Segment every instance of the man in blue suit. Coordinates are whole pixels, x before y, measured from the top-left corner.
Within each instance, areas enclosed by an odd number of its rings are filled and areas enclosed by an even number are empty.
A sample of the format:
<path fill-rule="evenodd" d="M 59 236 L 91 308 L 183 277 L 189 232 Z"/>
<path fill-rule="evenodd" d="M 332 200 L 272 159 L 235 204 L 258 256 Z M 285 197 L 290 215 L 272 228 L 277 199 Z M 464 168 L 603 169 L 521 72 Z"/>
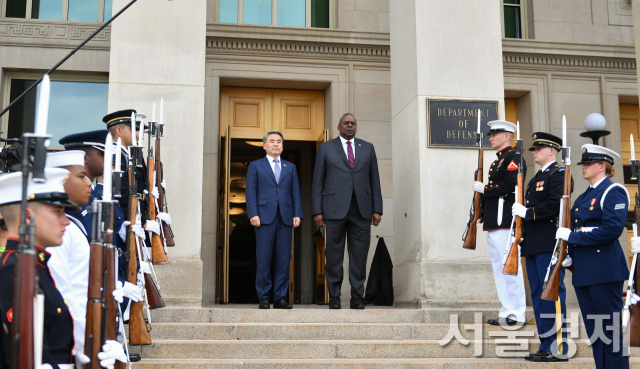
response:
<path fill-rule="evenodd" d="M 257 262 L 256 285 L 260 309 L 269 309 L 269 292 L 273 285 L 274 291 L 274 309 L 291 309 L 292 305 L 287 302 L 285 298 L 289 283 L 289 266 L 292 243 L 292 229 L 298 227 L 302 218 L 301 196 L 296 168 L 293 164 L 280 158 L 283 148 L 284 137 L 280 131 L 269 131 L 263 138 L 263 147 L 267 153 L 266 157 L 250 163 L 246 179 L 246 203 L 248 215 L 251 223 L 255 228 L 256 236 L 256 256 Z M 272 284 L 270 272 L 273 256 L 275 260 L 274 280 Z"/>

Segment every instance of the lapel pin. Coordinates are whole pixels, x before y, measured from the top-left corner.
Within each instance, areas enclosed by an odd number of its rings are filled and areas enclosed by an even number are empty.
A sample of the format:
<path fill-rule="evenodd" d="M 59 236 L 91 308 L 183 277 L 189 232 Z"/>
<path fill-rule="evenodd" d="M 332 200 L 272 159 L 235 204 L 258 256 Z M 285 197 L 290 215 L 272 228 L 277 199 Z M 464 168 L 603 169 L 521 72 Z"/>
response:
<path fill-rule="evenodd" d="M 282 165 L 285 167 L 288 165 L 284 164 Z"/>

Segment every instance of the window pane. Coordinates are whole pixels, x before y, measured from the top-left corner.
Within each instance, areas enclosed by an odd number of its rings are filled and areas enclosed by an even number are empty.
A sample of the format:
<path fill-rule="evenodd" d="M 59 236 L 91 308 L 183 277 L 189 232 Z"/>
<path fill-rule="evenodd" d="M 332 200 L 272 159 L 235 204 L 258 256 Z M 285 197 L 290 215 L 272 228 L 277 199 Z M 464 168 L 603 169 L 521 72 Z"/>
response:
<path fill-rule="evenodd" d="M 98 21 L 99 7 L 99 0 L 69 0 L 68 21 L 83 21 L 96 22 Z"/>
<path fill-rule="evenodd" d="M 52 135 L 50 146 L 54 147 L 59 146 L 59 139 L 69 134 L 106 128 L 101 118 L 108 113 L 108 83 L 51 81 L 51 92 L 47 132 Z M 18 138 L 25 132 L 32 132 L 35 125 L 35 117 L 37 113 L 37 94 L 35 89 L 10 111 L 9 120 L 8 138 Z M 12 79 L 11 84 L 11 100 L 15 98 L 36 81 Z"/>
<path fill-rule="evenodd" d="M 522 38 L 521 32 L 520 11 L 520 7 L 510 6 L 504 6 L 504 16 L 505 38 Z"/>
<path fill-rule="evenodd" d="M 311 0 L 311 26 L 319 28 L 329 28 L 329 0 Z"/>
<path fill-rule="evenodd" d="M 283 26 L 305 27 L 306 15 L 305 0 L 278 0 L 277 7 L 277 21 L 278 25 Z"/>
<path fill-rule="evenodd" d="M 238 23 L 238 0 L 220 0 L 220 12 L 219 21 L 225 23 Z"/>
<path fill-rule="evenodd" d="M 520 0 L 504 0 L 503 3 L 506 4 L 520 4 Z"/>
<path fill-rule="evenodd" d="M 43 19 L 58 20 L 62 20 L 62 14 L 63 0 L 33 0 L 32 7 L 32 19 Z"/>
<path fill-rule="evenodd" d="M 13 18 L 26 18 L 26 6 L 27 0 L 8 0 L 6 8 L 6 17 Z"/>
<path fill-rule="evenodd" d="M 271 25 L 272 11 L 272 4 L 271 0 L 244 0 L 243 23 L 248 24 Z"/>
<path fill-rule="evenodd" d="M 104 20 L 103 21 L 105 22 L 109 20 L 110 20 L 113 15 L 112 0 L 105 0 Z"/>

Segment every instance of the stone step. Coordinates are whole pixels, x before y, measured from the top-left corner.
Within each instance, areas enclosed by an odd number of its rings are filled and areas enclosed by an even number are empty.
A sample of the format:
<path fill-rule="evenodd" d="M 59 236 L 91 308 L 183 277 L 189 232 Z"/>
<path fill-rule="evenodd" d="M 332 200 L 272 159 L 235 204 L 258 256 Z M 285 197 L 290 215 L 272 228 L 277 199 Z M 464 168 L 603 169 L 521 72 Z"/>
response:
<path fill-rule="evenodd" d="M 466 346 L 454 340 L 443 347 L 437 340 L 362 340 L 340 341 L 306 340 L 265 340 L 261 341 L 215 340 L 155 340 L 152 345 L 135 347 L 132 351 L 140 353 L 143 358 L 156 359 L 169 359 L 177 361 L 185 359 L 340 359 L 409 358 L 473 358 L 479 355 L 473 350 L 482 349 L 482 357 L 487 358 L 510 357 L 522 357 L 538 350 L 539 340 L 522 340 L 525 351 L 512 352 L 516 347 L 516 343 L 504 344 L 496 344 L 496 341 L 470 341 Z M 573 357 L 589 357 L 593 354 L 586 340 L 575 340 L 576 353 Z M 632 357 L 639 357 L 640 349 L 632 348 Z"/>
<path fill-rule="evenodd" d="M 151 333 L 153 340 L 374 340 L 439 340 L 444 338 L 450 330 L 450 324 L 398 323 L 250 323 L 153 323 Z M 482 334 L 484 339 L 496 338 L 495 333 L 508 331 L 499 326 L 493 326 L 485 324 L 480 326 L 459 325 L 459 332 L 465 339 L 474 339 L 477 327 L 482 329 Z M 522 331 L 533 332 L 532 338 L 537 337 L 537 330 L 535 325 L 526 325 L 516 331 Z M 579 332 L 579 337 L 587 337 L 583 326 Z"/>
<path fill-rule="evenodd" d="M 542 364 L 528 362 L 522 359 L 498 359 L 483 358 L 479 359 L 360 359 L 356 360 L 348 359 L 313 359 L 299 360 L 295 359 L 281 360 L 261 359 L 257 360 L 245 359 L 238 360 L 218 359 L 201 360 L 195 359 L 172 360 L 158 359 L 145 359 L 135 364 L 135 368 L 146 369 L 263 369 L 315 368 L 320 369 L 417 369 L 533 369 L 547 368 L 568 369 L 594 369 L 595 365 L 592 358 L 582 358 L 572 359 L 568 362 L 558 363 L 548 363 Z M 630 360 L 632 369 L 640 369 L 640 359 L 632 358 Z"/>
<path fill-rule="evenodd" d="M 424 321 L 424 310 L 409 309 L 369 308 L 365 310 L 357 310 L 343 309 L 339 310 L 319 309 L 314 305 L 306 305 L 314 308 L 301 308 L 289 310 L 261 310 L 257 308 L 251 309 L 246 308 L 247 304 L 242 308 L 213 308 L 191 307 L 167 307 L 151 311 L 152 322 L 163 323 L 251 323 L 255 322 L 276 323 L 420 323 Z M 449 322 L 448 315 L 445 323 Z"/>

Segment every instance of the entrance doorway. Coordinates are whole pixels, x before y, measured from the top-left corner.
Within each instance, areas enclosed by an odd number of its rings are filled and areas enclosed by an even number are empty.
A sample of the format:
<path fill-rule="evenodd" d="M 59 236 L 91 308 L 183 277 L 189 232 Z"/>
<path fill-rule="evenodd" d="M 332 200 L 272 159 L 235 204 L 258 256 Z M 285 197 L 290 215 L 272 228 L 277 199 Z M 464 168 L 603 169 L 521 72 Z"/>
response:
<path fill-rule="evenodd" d="M 245 193 L 247 167 L 252 161 L 264 158 L 266 154 L 262 146 L 262 135 L 271 130 L 280 130 L 285 137 L 282 158 L 293 163 L 296 167 L 300 183 L 303 213 L 304 218 L 300 226 L 293 233 L 288 299 L 289 303 L 325 303 L 324 293 L 318 294 L 317 281 L 321 279 L 324 288 L 324 259 L 317 263 L 318 247 L 324 258 L 323 239 L 314 228 L 311 213 L 311 185 L 318 141 L 324 142 L 328 133 L 324 128 L 324 93 L 320 91 L 301 91 L 234 88 L 221 88 L 221 116 L 218 215 L 218 235 L 216 297 L 217 303 L 243 303 L 258 304 L 255 286 L 256 270 L 256 246 L 255 231 L 247 216 Z"/>

